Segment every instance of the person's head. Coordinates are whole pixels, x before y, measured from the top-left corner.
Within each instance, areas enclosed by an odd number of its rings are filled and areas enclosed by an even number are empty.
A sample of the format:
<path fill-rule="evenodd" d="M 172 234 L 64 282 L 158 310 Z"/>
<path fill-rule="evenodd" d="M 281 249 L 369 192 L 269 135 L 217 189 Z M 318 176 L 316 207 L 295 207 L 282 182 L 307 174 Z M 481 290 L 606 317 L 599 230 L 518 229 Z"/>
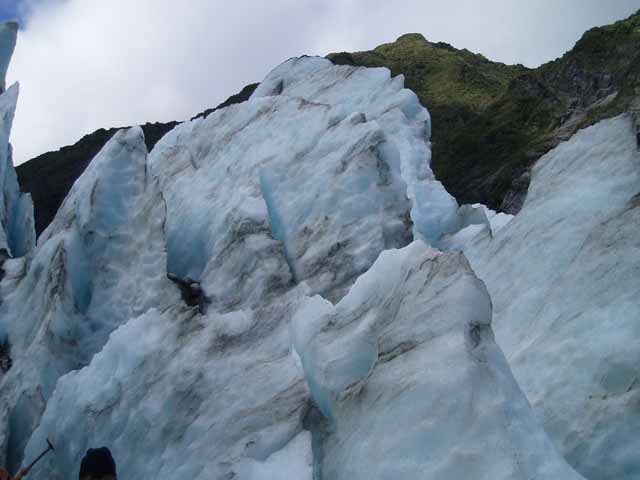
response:
<path fill-rule="evenodd" d="M 102 447 L 95 449 L 89 449 L 82 460 L 79 475 L 79 480 L 114 480 L 117 478 L 116 471 L 116 466 L 110 451 L 107 447 Z"/>

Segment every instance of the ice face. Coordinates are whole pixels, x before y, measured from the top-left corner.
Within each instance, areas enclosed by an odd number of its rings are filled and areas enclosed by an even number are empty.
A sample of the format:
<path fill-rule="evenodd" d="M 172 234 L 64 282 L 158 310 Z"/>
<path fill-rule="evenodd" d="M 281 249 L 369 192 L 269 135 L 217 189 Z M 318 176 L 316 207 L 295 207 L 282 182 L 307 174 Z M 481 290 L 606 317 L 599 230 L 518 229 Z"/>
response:
<path fill-rule="evenodd" d="M 1 285 L 0 332 L 11 347 L 13 366 L 0 377 L 0 449 L 12 470 L 34 458 L 48 436 L 58 448 L 33 471 L 33 476 L 57 479 L 74 477 L 86 448 L 107 445 L 113 450 L 121 478 L 237 478 L 242 479 L 413 478 L 581 479 L 558 455 L 530 409 L 491 333 L 491 299 L 461 253 L 442 253 L 429 247 L 450 239 L 467 248 L 461 232 L 478 229 L 469 239 L 496 242 L 513 229 L 509 219 L 480 206 L 459 207 L 430 171 L 430 116 L 398 77 L 392 78 L 387 70 L 336 66 L 320 58 L 291 59 L 270 73 L 248 102 L 218 110 L 210 116 L 180 125 L 161 140 L 147 158 L 140 128 L 117 133 L 75 184 L 31 256 L 7 260 Z M 188 289 L 199 292 L 206 306 L 188 307 Z"/>
<path fill-rule="evenodd" d="M 0 93 L 4 92 L 5 88 L 5 79 L 9 64 L 15 48 L 17 36 L 18 26 L 17 22 L 0 22 Z"/>
<path fill-rule="evenodd" d="M 394 170 L 399 169 L 406 186 L 406 195 L 412 201 L 411 218 L 414 224 L 414 236 L 434 243 L 445 233 L 455 229 L 457 202 L 436 179 L 430 167 L 431 153 L 429 141 L 431 136 L 431 120 L 428 111 L 420 105 L 418 98 L 412 91 L 403 88 L 404 79 L 402 75 L 391 78 L 387 68 L 368 69 L 339 66 L 328 67 L 326 59 L 303 57 L 292 59 L 276 68 L 258 87 L 251 97 L 285 96 L 301 98 L 314 103 L 335 105 L 340 112 L 363 114 L 363 121 L 375 121 L 385 130 L 387 140 L 381 144 L 378 153 Z M 309 77 L 317 81 L 308 82 Z"/>
<path fill-rule="evenodd" d="M 167 238 L 171 273 L 200 281 L 217 309 L 230 309 L 256 305 L 287 290 L 291 285 L 304 281 L 315 291 L 334 301 L 340 299 L 357 276 L 367 270 L 383 249 L 405 246 L 415 235 L 435 239 L 454 221 L 457 205 L 434 178 L 429 166 L 429 116 L 412 92 L 402 88 L 402 78 L 391 78 L 387 70 L 335 66 L 321 58 L 292 59 L 273 71 L 254 93 L 250 101 L 215 112 L 207 118 L 179 126 L 158 143 L 151 155 L 152 170 L 161 180 L 168 207 Z"/>
<path fill-rule="evenodd" d="M 18 25 L 14 22 L 2 22 L 0 26 L 0 263 L 8 257 L 20 257 L 28 255 L 35 246 L 35 230 L 33 212 L 33 205 L 29 195 L 21 193 L 19 187 L 12 159 L 12 149 L 9 143 L 9 138 L 15 113 L 19 90 L 17 83 L 5 91 L 5 78 L 9 63 L 15 47 Z M 0 273 L 3 266 L 0 264 Z"/>
<path fill-rule="evenodd" d="M 541 159 L 534 169 L 532 182 L 522 211 L 492 239 L 486 235 L 477 236 L 465 249 L 474 269 L 487 284 L 494 306 L 494 326 L 498 342 L 504 350 L 519 383 L 561 451 L 571 463 L 588 478 L 632 479 L 640 477 L 640 435 L 640 413 L 636 406 L 640 400 L 640 384 L 638 368 L 640 364 L 639 298 L 640 246 L 637 233 L 640 225 L 640 159 L 630 118 L 622 116 L 583 130 Z"/>
<path fill-rule="evenodd" d="M 462 254 L 441 254 L 418 241 L 401 250 L 384 252 L 370 270 L 359 278 L 347 296 L 335 307 L 317 296 L 302 303 L 292 322 L 292 338 L 303 363 L 306 378 L 315 402 L 330 421 L 316 433 L 321 438 L 319 463 L 323 478 L 342 479 L 405 478 L 581 479 L 554 450 L 513 378 L 504 356 L 493 340 L 491 328 L 491 302 L 484 286 L 475 276 Z"/>
<path fill-rule="evenodd" d="M 17 24 L 10 22 L 0 23 L 0 309 L 7 308 L 7 293 L 14 289 L 27 268 L 29 256 L 35 246 L 35 229 L 32 203 L 29 195 L 21 194 L 12 160 L 12 149 L 9 140 L 19 92 L 19 85 L 15 84 L 5 92 L 5 75 L 16 43 Z M 11 367 L 12 355 L 7 333 L 8 325 L 6 315 L 0 311 L 0 382 L 2 382 L 2 400 L 0 400 L 0 463 L 5 464 L 9 444 L 12 439 L 11 430 L 22 427 L 11 414 L 9 396 L 3 382 L 5 371 Z M 21 439 L 23 446 L 29 433 L 25 431 Z"/>
<path fill-rule="evenodd" d="M 61 479 L 75 475 L 85 449 L 93 445 L 109 445 L 118 461 L 119 476 L 126 478 L 241 478 L 245 479 L 386 478 L 392 473 L 407 478 L 582 479 L 558 456 L 516 384 L 500 350 L 493 341 L 490 324 L 491 306 L 489 297 L 461 254 L 440 254 L 419 241 L 401 250 L 385 252 L 335 307 L 320 296 L 309 297 L 305 286 L 297 287 L 268 306 L 252 311 L 201 314 L 179 305 L 161 312 L 154 309 L 118 328 L 88 366 L 61 378 L 25 454 L 30 458 L 36 455 L 48 435 L 55 445 L 64 445 L 35 469 L 34 476 Z M 311 397 L 327 415 L 323 419 L 309 410 Z"/>
<path fill-rule="evenodd" d="M 285 478 L 312 480 L 312 457 L 309 433 L 302 430 L 302 420 L 307 408 L 308 394 L 301 372 L 290 352 L 285 302 L 284 298 L 282 304 L 262 311 L 199 315 L 197 311 L 179 306 L 160 312 L 154 309 L 116 330 L 105 347 L 85 369 L 68 374 L 60 380 L 40 425 L 30 442 L 25 455 L 31 459 L 48 434 L 55 445 L 64 445 L 34 470 L 33 475 L 54 479 L 74 478 L 86 449 L 94 445 L 109 445 L 117 462 L 118 476 L 122 478 L 175 478 L 180 475 L 195 479 L 236 478 L 261 480 Z"/>
<path fill-rule="evenodd" d="M 74 185 L 53 222 L 43 233 L 28 269 L 19 270 L 1 282 L 0 333 L 10 346 L 14 365 L 1 379 L 3 409 L 9 411 L 4 428 L 8 433 L 8 462 L 13 469 L 22 459 L 22 450 L 60 376 L 87 364 L 106 342 L 110 333 L 117 327 L 154 306 L 161 307 L 179 299 L 177 289 L 166 277 L 166 260 L 164 234 L 165 207 L 156 181 L 148 175 L 146 160 L 147 155 L 141 128 L 118 132 Z"/>
<path fill-rule="evenodd" d="M 33 216 L 33 206 L 29 195 L 20 192 L 16 174 L 12 160 L 12 150 L 9 141 L 19 90 L 19 84 L 15 84 L 6 91 L 0 95 L 0 191 L 2 195 L 0 199 L 0 252 L 6 252 L 5 256 L 20 257 L 29 254 L 35 245 L 35 230 Z M 0 28 L 0 49 L 2 46 L 2 37 Z"/>

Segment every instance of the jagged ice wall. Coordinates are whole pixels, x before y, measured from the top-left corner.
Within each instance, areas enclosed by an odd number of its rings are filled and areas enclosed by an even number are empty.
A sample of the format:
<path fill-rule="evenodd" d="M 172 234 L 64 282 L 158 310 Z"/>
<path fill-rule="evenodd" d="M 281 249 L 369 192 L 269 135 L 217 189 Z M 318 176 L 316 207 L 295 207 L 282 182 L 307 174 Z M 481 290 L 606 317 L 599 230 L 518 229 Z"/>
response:
<path fill-rule="evenodd" d="M 639 158 L 630 119 L 626 115 L 594 126 L 549 153 L 534 170 L 531 190 L 521 213 L 514 218 L 477 205 L 457 205 L 430 170 L 430 117 L 400 77 L 391 78 L 388 70 L 336 66 L 321 58 L 293 58 L 271 71 L 249 100 L 177 126 L 148 153 L 139 127 L 117 133 L 77 181 L 36 246 L 31 201 L 19 193 L 7 143 L 18 91 L 15 86 L 0 95 L 0 154 L 6 152 L 0 177 L 5 193 L 0 214 L 4 255 L 0 288 L 0 336 L 12 363 L 0 377 L 0 453 L 13 471 L 36 455 L 49 437 L 57 447 L 31 474 L 54 479 L 74 477 L 86 448 L 107 444 L 115 454 L 119 477 L 265 479 L 420 478 L 529 479 L 635 479 L 640 471 L 635 455 L 640 439 L 632 434 L 638 421 L 638 283 L 640 249 L 637 241 Z M 0 34 L 7 64 L 16 35 L 9 23 Z"/>

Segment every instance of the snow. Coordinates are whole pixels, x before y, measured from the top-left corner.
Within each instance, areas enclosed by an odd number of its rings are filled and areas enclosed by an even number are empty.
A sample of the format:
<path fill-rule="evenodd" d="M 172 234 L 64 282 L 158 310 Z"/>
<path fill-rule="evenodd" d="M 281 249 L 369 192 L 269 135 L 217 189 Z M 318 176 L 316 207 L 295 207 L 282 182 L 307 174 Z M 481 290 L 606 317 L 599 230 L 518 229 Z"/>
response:
<path fill-rule="evenodd" d="M 640 158 L 630 117 L 623 115 L 581 131 L 542 158 L 534 168 L 531 185 L 522 211 L 492 239 L 486 235 L 479 236 L 463 247 L 474 269 L 487 284 L 494 306 L 494 326 L 498 342 L 505 352 L 515 376 L 561 452 L 587 478 L 634 479 L 640 477 L 640 436 L 634 433 L 640 430 L 640 413 L 636 406 L 640 400 L 640 333 L 638 321 L 640 314 L 640 245 L 637 234 L 639 226 Z"/>

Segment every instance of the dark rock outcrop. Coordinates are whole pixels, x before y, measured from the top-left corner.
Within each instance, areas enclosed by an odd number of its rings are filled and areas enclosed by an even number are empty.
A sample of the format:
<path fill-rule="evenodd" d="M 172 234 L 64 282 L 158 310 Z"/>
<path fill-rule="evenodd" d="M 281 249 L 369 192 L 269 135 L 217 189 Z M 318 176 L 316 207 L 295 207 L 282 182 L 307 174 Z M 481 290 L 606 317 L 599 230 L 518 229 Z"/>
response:
<path fill-rule="evenodd" d="M 220 104 L 216 107 L 211 109 L 208 109 L 200 113 L 191 119 L 192 120 L 199 118 L 205 118 L 212 113 L 218 110 L 226 107 L 231 105 L 241 103 L 248 100 L 256 89 L 260 83 L 254 83 L 246 86 L 238 93 L 230 97 L 224 102 Z"/>
<path fill-rule="evenodd" d="M 195 307 L 197 306 L 200 313 L 205 315 L 207 307 L 211 302 L 211 299 L 206 294 L 202 288 L 200 282 L 194 280 L 188 277 L 182 278 L 174 274 L 168 273 L 167 278 L 176 284 L 180 290 L 182 298 L 187 306 Z"/>

